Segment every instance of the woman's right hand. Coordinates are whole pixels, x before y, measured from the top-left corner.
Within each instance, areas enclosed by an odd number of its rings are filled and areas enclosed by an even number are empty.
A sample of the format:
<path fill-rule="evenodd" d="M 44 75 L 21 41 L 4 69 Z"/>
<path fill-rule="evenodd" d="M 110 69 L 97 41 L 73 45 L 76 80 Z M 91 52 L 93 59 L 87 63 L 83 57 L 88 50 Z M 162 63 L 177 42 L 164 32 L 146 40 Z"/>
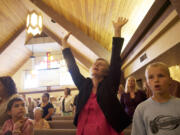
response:
<path fill-rule="evenodd" d="M 67 41 L 70 35 L 71 35 L 70 31 L 62 40 L 62 47 L 65 48 L 69 48 L 70 47 Z"/>

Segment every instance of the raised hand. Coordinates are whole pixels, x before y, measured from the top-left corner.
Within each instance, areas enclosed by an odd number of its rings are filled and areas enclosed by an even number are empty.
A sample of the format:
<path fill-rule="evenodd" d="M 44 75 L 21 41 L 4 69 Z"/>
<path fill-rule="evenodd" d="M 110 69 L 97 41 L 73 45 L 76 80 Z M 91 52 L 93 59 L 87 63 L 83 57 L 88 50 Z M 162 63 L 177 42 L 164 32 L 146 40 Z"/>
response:
<path fill-rule="evenodd" d="M 68 39 L 71 34 L 70 31 L 62 40 L 62 47 L 65 48 L 69 48 L 69 44 L 67 42 Z"/>
<path fill-rule="evenodd" d="M 16 122 L 15 123 L 13 129 L 13 133 L 16 134 L 14 133 L 19 134 L 21 133 L 21 128 L 22 128 L 24 124 L 26 119 L 21 119 L 23 120 L 20 120 Z"/>
<path fill-rule="evenodd" d="M 14 128 L 14 129 L 18 129 L 22 127 L 27 119 L 28 118 L 23 118 L 21 119 L 16 122 L 15 121 Z"/>
<path fill-rule="evenodd" d="M 116 22 L 113 21 L 112 24 L 113 22 L 114 32 L 116 37 L 120 37 L 121 35 L 121 29 L 128 21 L 128 19 L 121 17 L 120 16 Z"/>

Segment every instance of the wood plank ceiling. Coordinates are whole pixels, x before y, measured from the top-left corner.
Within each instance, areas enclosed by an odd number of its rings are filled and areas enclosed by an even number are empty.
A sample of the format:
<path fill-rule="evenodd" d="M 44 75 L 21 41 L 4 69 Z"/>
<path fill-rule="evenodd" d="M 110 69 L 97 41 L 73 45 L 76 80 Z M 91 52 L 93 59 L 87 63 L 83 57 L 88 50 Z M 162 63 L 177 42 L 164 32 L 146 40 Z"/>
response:
<path fill-rule="evenodd" d="M 129 20 L 128 24 L 125 27 L 122 32 L 122 36 L 125 37 L 125 44 L 127 44 L 144 17 L 154 2 L 154 0 L 147 0 L 149 1 L 141 0 L 88 0 L 73 0 L 69 1 L 65 0 L 42 0 L 45 4 L 49 6 L 59 14 L 64 16 L 67 20 L 71 22 L 77 27 L 90 37 L 92 38 L 99 43 L 104 47 L 109 50 L 111 49 L 111 44 L 113 33 L 112 20 L 116 20 L 120 16 L 128 18 Z"/>
<path fill-rule="evenodd" d="M 5 44 L 5 42 L 9 40 L 19 29 L 20 28 L 25 24 L 26 18 L 28 12 L 24 5 L 18 0 L 0 0 L 0 26 L 1 30 L 0 37 L 0 47 Z"/>
<path fill-rule="evenodd" d="M 20 66 L 28 59 L 31 54 L 31 52 L 27 50 L 24 46 L 25 36 L 25 31 L 23 32 L 26 19 L 26 18 L 28 11 L 25 7 L 21 1 L 17 0 L 0 0 L 0 30 L 1 28 L 0 37 L 0 66 L 0 75 L 11 75 L 17 71 Z"/>
<path fill-rule="evenodd" d="M 0 65 L 1 63 L 0 71 L 2 71 L 1 75 L 10 75 L 14 74 L 21 65 L 28 59 L 31 54 L 31 52 L 24 47 L 25 39 L 24 31 L 26 18 L 28 11 L 35 9 L 41 11 L 45 17 L 45 30 L 44 32 L 53 38 L 56 42 L 60 43 L 60 39 L 65 35 L 61 35 L 58 30 L 66 29 L 66 33 L 69 30 L 75 30 L 71 32 L 74 33 L 74 37 L 72 36 L 72 44 L 75 40 L 77 44 L 78 43 L 83 42 L 78 46 L 72 45 L 75 55 L 80 62 L 89 68 L 89 66 L 95 58 L 109 56 L 110 52 L 113 33 L 112 20 L 116 20 L 120 16 L 127 17 L 129 21 L 122 31 L 122 36 L 125 37 L 125 45 L 130 40 L 135 31 L 154 2 L 154 0 L 108 0 L 73 0 L 69 1 L 65 0 L 41 0 L 43 1 L 35 0 L 0 0 L 0 27 L 1 31 L 0 36 Z M 52 17 L 57 23 L 53 25 L 50 21 Z M 57 18 L 64 17 L 64 22 L 60 22 Z M 11 67 L 6 61 L 10 61 Z M 89 50 L 90 51 L 84 51 L 84 49 Z M 6 56 L 2 53 L 5 52 Z M 44 4 L 46 6 L 41 6 Z M 10 49 L 10 45 L 11 47 L 11 52 Z M 67 27 L 65 26 L 70 25 Z"/>

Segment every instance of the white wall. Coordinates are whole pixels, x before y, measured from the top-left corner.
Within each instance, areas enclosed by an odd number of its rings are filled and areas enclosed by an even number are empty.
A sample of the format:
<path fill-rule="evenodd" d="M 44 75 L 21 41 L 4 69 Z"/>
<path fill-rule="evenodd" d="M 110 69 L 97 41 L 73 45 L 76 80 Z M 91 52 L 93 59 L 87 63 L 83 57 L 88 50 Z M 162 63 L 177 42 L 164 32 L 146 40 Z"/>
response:
<path fill-rule="evenodd" d="M 16 84 L 18 91 L 19 92 L 27 92 L 27 90 L 24 90 L 24 77 L 25 79 L 24 72 L 26 70 L 31 70 L 32 66 L 32 62 L 30 58 L 25 64 L 24 62 L 24 66 L 23 64 L 19 69 L 12 77 L 14 80 Z M 89 77 L 89 72 L 80 65 L 79 66 L 80 70 L 82 74 L 86 77 Z M 55 59 L 60 59 L 60 55 L 53 55 Z M 45 88 L 38 88 L 36 89 L 32 89 L 32 91 L 37 90 L 47 89 Z M 36 58 L 38 62 L 38 59 L 41 59 L 38 57 Z M 62 86 L 62 88 L 66 87 L 68 86 Z M 76 87 L 74 86 L 69 86 L 72 87 Z M 29 89 L 28 91 L 30 91 Z M 61 89 L 61 86 L 60 87 Z"/>
<path fill-rule="evenodd" d="M 174 10 L 165 20 L 149 37 L 148 39 L 144 41 L 144 42 L 140 47 L 136 48 L 135 49 L 127 59 L 123 66 L 122 66 L 124 73 L 125 78 L 127 77 L 145 65 L 157 57 L 162 54 L 175 45 L 179 42 L 180 42 L 180 19 L 177 19 L 178 13 Z M 145 52 L 147 55 L 147 59 L 146 59 L 142 62 L 140 62 L 140 58 Z M 147 48 L 141 54 L 137 54 L 144 48 Z M 172 25 L 168 25 L 171 23 L 173 23 Z"/>

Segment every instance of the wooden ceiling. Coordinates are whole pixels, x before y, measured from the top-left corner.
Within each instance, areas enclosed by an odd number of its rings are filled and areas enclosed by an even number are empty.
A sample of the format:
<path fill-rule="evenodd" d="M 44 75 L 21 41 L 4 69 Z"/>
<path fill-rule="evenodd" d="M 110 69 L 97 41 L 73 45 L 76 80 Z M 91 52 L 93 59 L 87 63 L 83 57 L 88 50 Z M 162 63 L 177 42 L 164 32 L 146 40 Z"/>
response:
<path fill-rule="evenodd" d="M 78 61 L 83 64 L 88 68 L 97 57 L 102 57 L 109 58 L 113 33 L 112 20 L 116 20 L 120 16 L 128 18 L 129 20 L 127 24 L 122 31 L 122 35 L 125 39 L 125 44 L 130 40 L 136 30 L 155 0 L 108 0 L 73 0 L 69 1 L 65 0 L 0 0 L 0 26 L 1 30 L 0 37 L 0 65 L 1 63 L 0 71 L 4 71 L 0 75 L 6 75 L 15 73 L 20 66 L 26 61 L 31 54 L 31 52 L 24 47 L 26 36 L 21 34 L 24 32 L 25 26 L 26 17 L 28 12 L 34 9 L 43 14 L 44 28 L 44 32 L 49 36 L 55 41 L 60 44 L 61 40 L 68 31 L 72 31 L 72 35 L 69 41 L 71 45 L 74 54 Z M 52 19 L 57 23 L 52 23 L 51 20 Z M 6 61 L 10 61 L 11 67 Z M 6 55 L 2 54 L 6 51 Z M 14 41 L 18 40 L 18 42 Z M 125 45 L 123 46 L 125 49 Z M 7 48 L 11 48 L 11 50 Z"/>
<path fill-rule="evenodd" d="M 104 47 L 109 50 L 111 49 L 111 45 L 113 33 L 112 20 L 116 20 L 120 16 L 128 18 L 129 20 L 128 24 L 125 27 L 122 32 L 122 36 L 126 39 L 124 44 L 127 44 L 130 39 L 139 25 L 150 8 L 154 2 L 154 0 L 102 0 L 73 0 L 69 1 L 65 0 L 42 0 L 42 1 L 60 15 L 63 15 L 68 21 L 72 23 L 78 28 L 84 32 L 87 35 L 92 38 L 99 43 Z"/>
<path fill-rule="evenodd" d="M 0 65 L 1 63 L 0 70 L 0 76 L 13 75 L 24 63 L 28 60 L 30 55 L 32 54 L 24 45 L 24 40 L 26 36 L 26 30 L 22 31 L 16 39 L 1 53 L 0 58 Z"/>
<path fill-rule="evenodd" d="M 1 28 L 0 37 L 0 47 L 4 45 L 22 26 L 24 26 L 26 19 L 26 18 L 28 11 L 25 7 L 21 2 L 20 0 L 0 0 L 0 30 Z"/>
<path fill-rule="evenodd" d="M 24 43 L 26 35 L 26 32 L 24 31 L 26 18 L 28 11 L 20 0 L 0 0 L 0 30 L 1 28 L 0 37 L 0 66 L 0 74 L 1 76 L 6 75 L 13 75 L 22 65 L 29 57 L 31 54 L 31 52 L 25 48 Z"/>

